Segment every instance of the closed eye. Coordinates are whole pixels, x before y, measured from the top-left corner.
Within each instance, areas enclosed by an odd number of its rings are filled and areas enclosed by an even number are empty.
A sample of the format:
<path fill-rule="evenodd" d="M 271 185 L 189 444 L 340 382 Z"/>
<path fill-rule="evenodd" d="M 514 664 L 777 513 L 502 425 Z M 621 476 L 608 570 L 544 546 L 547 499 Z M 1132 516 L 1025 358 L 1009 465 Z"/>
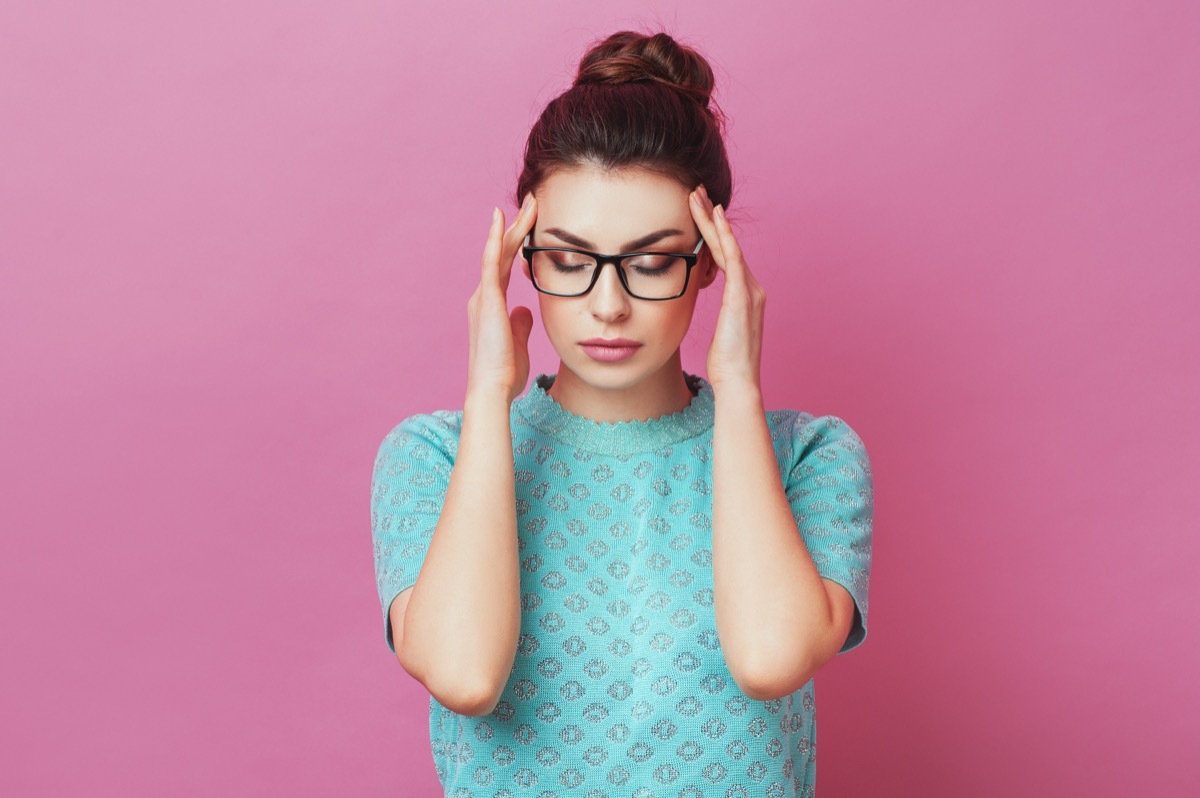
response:
<path fill-rule="evenodd" d="M 585 270 L 591 267 L 592 263 L 590 260 L 586 259 L 573 258 L 565 253 L 548 253 L 550 260 L 556 271 L 567 273 L 573 273 Z"/>
<path fill-rule="evenodd" d="M 648 276 L 663 276 L 672 272 L 677 268 L 682 268 L 684 264 L 683 259 L 665 254 L 650 254 L 638 256 L 625 261 L 625 266 L 640 274 Z"/>

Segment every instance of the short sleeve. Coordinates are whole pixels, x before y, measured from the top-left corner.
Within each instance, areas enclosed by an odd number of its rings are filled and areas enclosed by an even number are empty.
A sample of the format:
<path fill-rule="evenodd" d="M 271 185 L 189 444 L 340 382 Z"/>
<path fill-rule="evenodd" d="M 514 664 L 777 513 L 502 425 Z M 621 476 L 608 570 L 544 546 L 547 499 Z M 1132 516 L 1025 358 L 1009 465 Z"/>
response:
<path fill-rule="evenodd" d="M 380 445 L 374 464 L 371 491 L 371 520 L 376 581 L 383 612 L 385 637 L 388 647 L 395 652 L 389 613 L 391 605 L 397 595 L 415 583 L 441 512 L 457 449 L 458 433 L 461 427 L 461 414 L 448 411 L 437 411 L 431 414 L 420 414 L 406 419 L 389 432 Z"/>
<path fill-rule="evenodd" d="M 862 440 L 845 421 L 835 416 L 813 416 L 796 412 L 792 432 L 792 465 L 785 484 L 785 492 L 800 532 L 819 573 L 845 587 L 854 600 L 855 614 L 850 633 L 838 653 L 849 651 L 862 643 L 867 631 L 868 587 L 871 564 L 873 519 L 873 479 L 867 450 Z"/>

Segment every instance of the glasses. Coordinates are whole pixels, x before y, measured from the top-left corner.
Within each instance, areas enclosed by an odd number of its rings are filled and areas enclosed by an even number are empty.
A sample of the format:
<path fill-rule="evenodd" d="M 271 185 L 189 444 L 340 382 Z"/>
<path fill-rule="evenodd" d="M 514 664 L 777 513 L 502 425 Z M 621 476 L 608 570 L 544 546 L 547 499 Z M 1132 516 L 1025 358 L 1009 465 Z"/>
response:
<path fill-rule="evenodd" d="M 634 298 L 656 301 L 678 298 L 686 292 L 691 270 L 695 265 L 704 240 L 699 241 L 692 253 L 637 252 L 618 255 L 604 255 L 577 249 L 529 246 L 531 235 L 527 235 L 522 249 L 523 257 L 530 265 L 530 274 L 535 289 L 544 294 L 563 297 L 578 297 L 586 294 L 594 288 L 604 264 L 613 263 L 625 292 Z"/>

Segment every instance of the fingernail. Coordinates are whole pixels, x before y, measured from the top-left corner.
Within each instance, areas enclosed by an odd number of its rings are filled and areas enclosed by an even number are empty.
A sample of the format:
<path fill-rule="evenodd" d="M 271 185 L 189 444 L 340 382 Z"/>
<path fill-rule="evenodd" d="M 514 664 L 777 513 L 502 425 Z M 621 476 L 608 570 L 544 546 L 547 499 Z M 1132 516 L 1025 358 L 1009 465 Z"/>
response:
<path fill-rule="evenodd" d="M 708 199 L 708 195 L 705 187 L 702 183 L 698 188 L 698 190 L 702 195 L 706 199 Z"/>
<path fill-rule="evenodd" d="M 492 216 L 492 220 L 493 224 L 500 220 L 500 211 L 498 207 L 494 207 Z"/>
<path fill-rule="evenodd" d="M 523 202 L 521 210 L 523 211 L 527 210 L 531 207 L 533 199 L 532 193 L 527 193 Z"/>
<path fill-rule="evenodd" d="M 722 206 L 719 204 L 714 207 L 714 215 L 719 216 L 723 219 L 725 218 L 725 214 Z"/>

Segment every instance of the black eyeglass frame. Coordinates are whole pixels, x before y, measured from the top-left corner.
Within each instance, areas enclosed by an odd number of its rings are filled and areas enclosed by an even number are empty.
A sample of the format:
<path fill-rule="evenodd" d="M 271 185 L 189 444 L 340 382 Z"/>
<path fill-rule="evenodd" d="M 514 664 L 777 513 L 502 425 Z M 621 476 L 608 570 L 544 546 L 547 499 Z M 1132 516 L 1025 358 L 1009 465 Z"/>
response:
<path fill-rule="evenodd" d="M 605 264 L 612 263 L 616 269 L 620 283 L 627 294 L 634 298 L 646 301 L 664 301 L 679 298 L 685 294 L 690 281 L 690 272 L 697 262 L 700 249 L 705 243 L 702 237 L 691 254 L 649 251 L 628 253 L 616 255 L 607 255 L 580 249 L 561 247 L 536 247 L 529 244 L 531 234 L 526 235 L 522 248 L 522 255 L 530 266 L 529 274 L 535 290 L 550 296 L 572 298 L 586 295 L 593 289 Z M 624 267 L 621 263 L 624 259 L 647 255 L 658 256 L 668 256 L 682 258 L 686 263 L 685 279 L 681 291 L 675 295 L 664 297 L 644 297 L 633 293 L 628 284 Z M 591 281 L 585 290 L 579 293 L 561 294 L 548 291 L 538 285 L 532 266 L 532 254 L 541 251 L 551 251 L 566 252 L 588 256 L 596 261 Z"/>

